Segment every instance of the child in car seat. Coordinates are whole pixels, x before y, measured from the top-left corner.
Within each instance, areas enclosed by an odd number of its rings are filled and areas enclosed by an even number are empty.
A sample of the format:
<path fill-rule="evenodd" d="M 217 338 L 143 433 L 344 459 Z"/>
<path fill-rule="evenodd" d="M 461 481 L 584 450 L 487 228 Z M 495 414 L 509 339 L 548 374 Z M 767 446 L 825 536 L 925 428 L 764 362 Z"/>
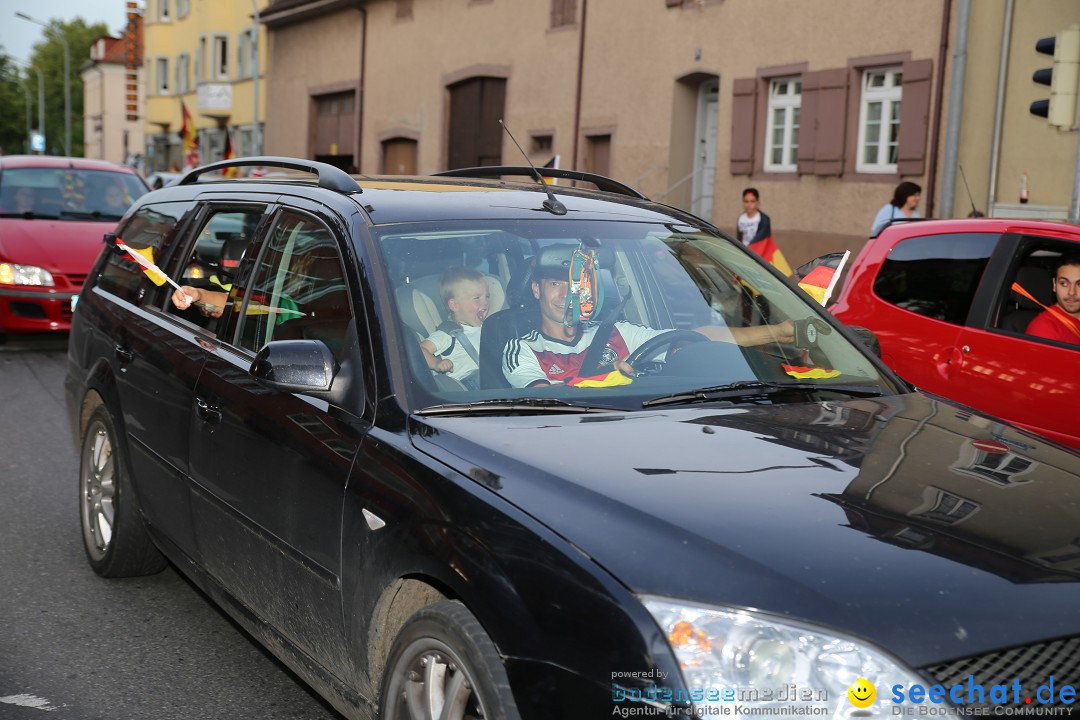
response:
<path fill-rule="evenodd" d="M 479 389 L 478 366 L 478 351 L 481 335 L 481 326 L 490 308 L 490 292 L 485 277 L 476 270 L 456 266 L 448 269 L 441 278 L 440 289 L 441 298 L 449 312 L 449 320 L 441 324 L 431 335 L 420 343 L 429 369 L 439 373 L 446 373 L 470 390 Z"/>

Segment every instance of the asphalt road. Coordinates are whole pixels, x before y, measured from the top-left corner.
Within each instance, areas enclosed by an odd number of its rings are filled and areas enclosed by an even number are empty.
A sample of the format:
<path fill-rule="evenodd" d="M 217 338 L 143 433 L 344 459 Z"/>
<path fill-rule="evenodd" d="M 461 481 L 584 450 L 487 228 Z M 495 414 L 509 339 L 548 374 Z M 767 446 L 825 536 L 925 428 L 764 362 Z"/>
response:
<path fill-rule="evenodd" d="M 340 717 L 170 567 L 155 577 L 106 581 L 94 575 L 85 561 L 78 522 L 77 489 L 78 458 L 66 424 L 63 389 L 66 360 L 63 339 L 32 342 L 11 339 L 0 348 L 0 579 L 0 719 L 78 720 L 267 719 L 316 719 Z"/>

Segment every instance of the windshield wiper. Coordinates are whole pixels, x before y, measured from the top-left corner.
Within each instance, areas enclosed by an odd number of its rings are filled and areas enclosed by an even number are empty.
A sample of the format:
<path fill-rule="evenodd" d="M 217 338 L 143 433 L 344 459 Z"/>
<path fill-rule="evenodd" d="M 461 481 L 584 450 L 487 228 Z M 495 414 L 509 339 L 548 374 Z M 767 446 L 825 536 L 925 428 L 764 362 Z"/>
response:
<path fill-rule="evenodd" d="M 0 213 L 0 218 L 12 218 L 35 219 L 58 219 L 58 216 L 30 211 L 24 212 L 10 212 Z"/>
<path fill-rule="evenodd" d="M 97 210 L 88 212 L 78 211 L 62 211 L 61 216 L 67 218 L 102 220 L 120 220 L 123 216 L 122 214 L 106 213 Z"/>
<path fill-rule="evenodd" d="M 524 397 L 526 398 L 480 400 L 471 402 L 442 404 L 427 407 L 417 411 L 417 415 L 437 415 L 487 413 L 495 413 L 499 414 L 519 412 L 534 413 L 538 412 L 551 413 L 578 413 L 625 412 L 622 408 L 576 403 L 554 398 Z"/>
<path fill-rule="evenodd" d="M 693 390 L 654 398 L 641 403 L 644 408 L 668 405 L 689 404 L 719 400 L 737 400 L 750 401 L 756 399 L 765 399 L 774 394 L 790 390 L 818 392 L 829 391 L 856 397 L 877 397 L 885 394 L 879 387 L 867 385 L 832 385 L 804 382 L 776 382 L 753 380 L 700 388 Z"/>

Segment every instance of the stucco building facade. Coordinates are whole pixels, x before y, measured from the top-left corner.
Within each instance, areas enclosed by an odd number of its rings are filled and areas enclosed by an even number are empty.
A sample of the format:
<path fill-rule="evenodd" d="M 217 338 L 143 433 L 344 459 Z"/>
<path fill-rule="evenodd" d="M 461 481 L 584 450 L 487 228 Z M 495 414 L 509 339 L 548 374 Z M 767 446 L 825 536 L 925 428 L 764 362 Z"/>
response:
<path fill-rule="evenodd" d="M 266 107 L 264 83 L 266 68 L 265 30 L 258 22 L 253 10 L 265 8 L 269 0 L 218 2 L 214 0 L 146 0 L 144 12 L 145 40 L 144 69 L 146 92 L 144 119 L 148 171 L 166 170 L 183 166 L 179 133 L 182 126 L 182 105 L 189 111 L 199 136 L 199 159 L 202 164 L 221 159 L 225 146 L 226 130 L 230 134 L 236 156 L 256 154 L 261 151 L 261 137 Z"/>
<path fill-rule="evenodd" d="M 902 179 L 921 184 L 923 214 L 962 216 L 971 211 L 964 177 L 980 212 L 1064 218 L 1070 200 L 1077 133 L 1058 131 L 1027 111 L 1031 101 L 1048 95 L 1048 88 L 1031 83 L 1031 72 L 1051 61 L 1035 52 L 1035 41 L 1080 20 L 1080 4 L 1067 0 L 908 0 L 902 7 L 863 0 L 397 0 L 274 0 L 263 14 L 269 49 L 266 151 L 328 160 L 364 173 L 421 173 L 477 164 L 521 164 L 522 159 L 497 123 L 503 118 L 536 164 L 558 159 L 560 166 L 609 174 L 664 202 L 685 207 L 731 231 L 738 215 L 742 188 L 757 186 L 779 242 L 795 263 L 824 251 L 861 245 L 875 213 Z M 1027 171 L 1032 200 L 1025 208 L 1018 204 L 1019 177 Z"/>
<path fill-rule="evenodd" d="M 139 114 L 144 95 L 142 64 L 142 17 L 135 2 L 127 2 L 127 26 L 121 37 L 104 36 L 97 39 L 91 47 L 89 60 L 79 70 L 83 82 L 84 144 L 84 157 L 137 165 L 144 150 L 143 126 Z"/>

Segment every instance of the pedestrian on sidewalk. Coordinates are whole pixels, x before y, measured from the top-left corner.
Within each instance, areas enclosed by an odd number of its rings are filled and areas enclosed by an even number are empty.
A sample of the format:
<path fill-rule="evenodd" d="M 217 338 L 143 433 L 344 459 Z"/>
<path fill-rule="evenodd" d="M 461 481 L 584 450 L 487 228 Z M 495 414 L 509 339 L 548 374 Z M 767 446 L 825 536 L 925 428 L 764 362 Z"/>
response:
<path fill-rule="evenodd" d="M 745 211 L 738 217 L 736 236 L 740 242 L 747 246 L 764 239 L 772 235 L 770 217 L 759 210 L 760 196 L 759 191 L 755 188 L 751 187 L 745 189 L 742 194 L 742 203 Z"/>
<path fill-rule="evenodd" d="M 921 194 L 921 188 L 918 184 L 908 181 L 903 181 L 895 189 L 892 200 L 881 208 L 874 219 L 870 235 L 875 236 L 887 225 L 895 219 L 909 219 L 921 217 L 917 209 Z"/>

